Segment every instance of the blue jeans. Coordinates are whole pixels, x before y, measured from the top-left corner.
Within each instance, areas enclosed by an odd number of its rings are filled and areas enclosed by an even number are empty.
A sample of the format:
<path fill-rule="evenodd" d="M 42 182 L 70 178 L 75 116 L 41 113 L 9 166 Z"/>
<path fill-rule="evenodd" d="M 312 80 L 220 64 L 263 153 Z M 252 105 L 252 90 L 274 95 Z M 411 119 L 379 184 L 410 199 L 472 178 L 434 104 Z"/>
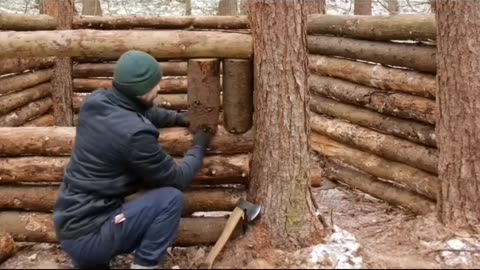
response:
<path fill-rule="evenodd" d="M 117 209 L 111 218 L 104 223 L 98 231 L 79 238 L 61 241 L 61 245 L 64 250 L 71 258 L 76 268 L 109 268 L 109 262 L 115 256 L 121 254 L 128 254 L 135 250 L 135 263 L 144 266 L 157 266 L 165 256 L 167 248 L 174 242 L 177 236 L 179 224 L 182 212 L 185 206 L 183 195 L 180 191 L 174 188 L 167 187 L 153 190 L 130 202 L 123 204 L 121 208 Z M 115 218 L 123 215 L 124 220 L 115 222 Z"/>

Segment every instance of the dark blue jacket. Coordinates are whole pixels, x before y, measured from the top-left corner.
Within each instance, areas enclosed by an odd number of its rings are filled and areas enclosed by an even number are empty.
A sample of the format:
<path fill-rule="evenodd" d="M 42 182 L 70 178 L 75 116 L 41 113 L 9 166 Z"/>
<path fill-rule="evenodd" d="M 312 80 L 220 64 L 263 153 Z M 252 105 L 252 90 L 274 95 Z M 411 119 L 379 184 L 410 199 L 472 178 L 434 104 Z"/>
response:
<path fill-rule="evenodd" d="M 85 102 L 79 115 L 79 120 L 76 130 L 75 144 L 71 158 L 65 172 L 64 181 L 54 210 L 54 222 L 58 240 L 78 238 L 98 229 L 124 201 L 124 197 L 134 193 L 144 186 L 155 187 L 168 186 L 175 187 L 182 191 L 190 185 L 193 178 L 202 165 L 204 150 L 201 146 L 195 145 L 186 153 L 182 162 L 177 165 L 173 158 L 169 154 L 162 150 L 158 142 L 159 133 L 158 128 L 171 127 L 177 125 L 178 113 L 158 108 L 147 109 L 138 102 L 133 100 L 114 89 L 112 90 L 96 90 Z"/>

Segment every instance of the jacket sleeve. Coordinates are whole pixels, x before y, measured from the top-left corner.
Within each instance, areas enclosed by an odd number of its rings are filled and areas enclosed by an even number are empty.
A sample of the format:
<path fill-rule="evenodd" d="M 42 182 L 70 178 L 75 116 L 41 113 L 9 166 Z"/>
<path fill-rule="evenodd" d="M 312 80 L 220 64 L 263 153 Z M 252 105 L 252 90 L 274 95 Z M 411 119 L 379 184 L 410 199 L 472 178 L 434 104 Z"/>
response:
<path fill-rule="evenodd" d="M 169 154 L 162 150 L 157 140 L 157 134 L 152 131 L 145 130 L 135 133 L 131 138 L 129 153 L 129 163 L 135 173 L 144 179 L 144 184 L 151 187 L 171 186 L 177 188 L 182 191 L 189 187 L 194 177 L 203 164 L 204 150 L 201 146 L 195 145 L 186 153 L 182 161 L 178 165 L 175 161 Z"/>
<path fill-rule="evenodd" d="M 176 126 L 178 114 L 174 111 L 167 110 L 162 108 L 154 107 L 146 111 L 145 116 L 152 124 L 158 128 L 163 128 L 172 127 Z"/>

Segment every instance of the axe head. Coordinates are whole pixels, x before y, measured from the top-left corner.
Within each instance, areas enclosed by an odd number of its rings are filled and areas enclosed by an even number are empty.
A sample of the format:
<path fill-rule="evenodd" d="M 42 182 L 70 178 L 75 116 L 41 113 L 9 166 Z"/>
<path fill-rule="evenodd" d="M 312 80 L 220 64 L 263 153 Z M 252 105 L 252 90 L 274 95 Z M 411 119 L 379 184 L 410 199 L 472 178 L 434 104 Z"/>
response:
<path fill-rule="evenodd" d="M 247 222 L 250 222 L 254 220 L 259 216 L 261 211 L 261 207 L 247 201 L 242 198 L 238 201 L 237 207 L 241 208 L 245 213 Z"/>

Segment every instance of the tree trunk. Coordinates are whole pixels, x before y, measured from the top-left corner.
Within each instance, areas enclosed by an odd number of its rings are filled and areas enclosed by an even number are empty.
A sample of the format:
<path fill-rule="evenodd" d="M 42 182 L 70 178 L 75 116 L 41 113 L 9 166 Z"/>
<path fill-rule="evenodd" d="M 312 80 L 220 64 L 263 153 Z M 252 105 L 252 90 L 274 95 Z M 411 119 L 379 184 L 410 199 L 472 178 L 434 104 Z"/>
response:
<path fill-rule="evenodd" d="M 190 16 L 192 13 L 192 0 L 185 0 L 185 15 Z"/>
<path fill-rule="evenodd" d="M 89 15 L 98 16 L 102 16 L 102 12 L 100 0 L 82 0 L 82 15 Z"/>
<path fill-rule="evenodd" d="M 441 150 L 439 164 L 439 175 L 442 182 L 442 196 L 438 207 L 440 220 L 449 227 L 459 230 L 466 230 L 480 233 L 480 199 L 478 195 L 480 187 L 480 165 L 479 161 L 480 145 L 480 97 L 478 93 L 480 86 L 480 36 L 478 32 L 480 21 L 480 1 L 437 1 L 438 40 L 439 60 L 439 74 L 438 78 L 439 92 L 437 103 L 441 112 L 437 128 L 438 145 Z"/>
<path fill-rule="evenodd" d="M 385 90 L 396 90 L 428 98 L 434 98 L 436 95 L 436 79 L 434 75 L 427 74 L 414 71 L 385 67 L 381 65 L 374 65 L 345 59 L 316 55 L 309 55 L 309 67 L 312 72 L 342 79 L 368 86 L 379 88 Z"/>
<path fill-rule="evenodd" d="M 395 15 L 399 13 L 400 11 L 398 0 L 386 0 L 387 4 L 387 8 L 388 12 L 392 15 Z"/>
<path fill-rule="evenodd" d="M 372 15 L 372 0 L 354 0 L 354 15 Z"/>
<path fill-rule="evenodd" d="M 312 75 L 310 78 L 310 89 L 316 93 L 326 96 L 333 97 L 347 103 L 358 105 L 365 107 L 378 112 L 385 113 L 390 115 L 418 121 L 429 124 L 435 124 L 437 111 L 435 101 L 428 99 L 392 91 L 386 91 L 375 88 L 364 86 L 334 78 Z"/>
<path fill-rule="evenodd" d="M 333 117 L 345 120 L 353 124 L 372 129 L 377 130 L 383 133 L 394 135 L 411 141 L 429 146 L 435 147 L 436 145 L 435 127 L 428 125 L 389 116 L 366 109 L 346 104 L 318 95 L 314 95 L 311 100 L 310 109 L 314 112 L 321 114 L 325 114 Z"/>
<path fill-rule="evenodd" d="M 256 144 L 252 155 L 249 197 L 253 202 L 262 206 L 263 215 L 255 229 L 257 232 L 267 233 L 263 244 L 269 243 L 276 247 L 292 248 L 299 245 L 306 246 L 317 242 L 324 233 L 321 223 L 315 215 L 315 208 L 310 189 L 310 169 L 309 140 L 309 94 L 307 84 L 308 73 L 306 43 L 306 12 L 303 0 L 259 0 L 250 2 L 249 11 L 254 50 L 255 76 L 254 106 L 256 111 L 255 124 L 255 141 L 260 142 Z"/>
<path fill-rule="evenodd" d="M 11 257 L 16 253 L 16 246 L 14 241 L 12 237 L 2 228 L 4 226 L 0 227 L 0 264 L 2 263 Z"/>
<path fill-rule="evenodd" d="M 23 74 L 9 76 L 0 78 L 0 95 L 3 94 L 13 92 L 17 92 L 23 89 L 31 87 L 50 80 L 52 76 L 52 69 L 47 69 L 45 70 L 41 70 L 34 72 L 23 73 Z"/>
<path fill-rule="evenodd" d="M 77 78 L 73 80 L 74 92 L 92 92 L 100 88 L 108 89 L 112 88 L 112 79 L 88 79 Z M 183 93 L 183 94 L 187 93 L 187 79 L 162 79 L 160 82 L 160 89 L 159 94 L 178 94 Z"/>
<path fill-rule="evenodd" d="M 29 121 L 24 124 L 23 126 L 42 127 L 54 126 L 54 116 L 50 113 L 44 115 Z"/>
<path fill-rule="evenodd" d="M 438 0 L 429 0 L 431 7 L 431 13 L 434 13 L 435 15 L 436 11 L 436 1 Z"/>
<path fill-rule="evenodd" d="M 372 153 L 381 157 L 402 163 L 436 174 L 437 172 L 438 150 L 413 143 L 399 138 L 374 131 L 367 128 L 363 128 L 337 119 L 330 119 L 326 117 L 318 115 L 313 115 L 311 121 L 312 130 L 344 144 L 349 145 L 358 149 Z"/>
<path fill-rule="evenodd" d="M 0 96 L 0 115 L 2 115 L 12 111 L 13 110 L 21 107 L 31 102 L 44 97 L 50 95 L 51 83 L 44 83 L 34 87 L 18 92 L 4 95 Z"/>
<path fill-rule="evenodd" d="M 14 128 L 0 128 L 0 156 L 40 155 L 49 156 L 67 156 L 71 154 L 72 149 L 75 136 L 75 127 L 16 127 Z M 221 126 L 219 126 L 207 153 L 210 155 L 217 154 L 242 154 L 250 152 L 253 148 L 253 143 L 254 131 L 252 130 L 240 135 L 235 135 L 228 132 Z M 159 141 L 162 148 L 173 156 L 182 156 L 192 146 L 193 136 L 189 130 L 185 128 L 165 128 L 160 131 Z"/>
<path fill-rule="evenodd" d="M 305 2 L 304 4 L 306 8 L 306 11 L 307 15 L 314 14 L 325 14 L 326 12 L 326 5 L 325 0 L 305 0 Z"/>
<path fill-rule="evenodd" d="M 73 66 L 73 77 L 76 78 L 103 77 L 113 77 L 115 68 L 115 63 L 85 63 L 83 64 L 78 64 Z M 161 62 L 159 63 L 162 69 L 162 76 L 187 76 L 187 62 L 182 62 L 172 61 L 170 62 Z"/>
<path fill-rule="evenodd" d="M 55 61 L 55 57 L 46 57 L 48 58 L 40 57 L 31 57 L 29 58 L 10 58 L 0 59 L 0 75 L 12 73 L 21 73 L 27 70 L 34 70 L 53 67 Z"/>
<path fill-rule="evenodd" d="M 218 6 L 218 10 L 217 15 L 236 15 L 238 14 L 237 9 L 238 0 L 220 0 Z"/>
<path fill-rule="evenodd" d="M 21 126 L 30 119 L 42 115 L 51 109 L 52 105 L 52 99 L 49 97 L 47 97 L 42 99 L 32 102 L 18 109 L 0 117 L 0 126 L 11 127 Z"/>
<path fill-rule="evenodd" d="M 406 44 L 353 39 L 348 38 L 325 36 L 309 36 L 307 37 L 309 53 L 331 56 L 338 56 L 346 58 L 363 60 L 398 67 L 405 67 L 420 71 L 436 74 L 436 48 L 433 46 L 422 46 L 411 44 Z"/>

